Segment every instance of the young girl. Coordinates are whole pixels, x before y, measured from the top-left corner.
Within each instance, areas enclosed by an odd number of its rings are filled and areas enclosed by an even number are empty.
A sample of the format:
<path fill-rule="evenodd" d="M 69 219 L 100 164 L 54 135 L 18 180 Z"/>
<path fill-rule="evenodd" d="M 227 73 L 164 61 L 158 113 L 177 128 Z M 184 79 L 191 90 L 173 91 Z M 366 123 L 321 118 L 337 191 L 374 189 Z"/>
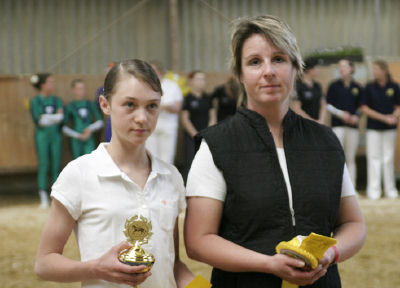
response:
<path fill-rule="evenodd" d="M 181 118 L 185 133 L 185 165 L 184 178 L 186 179 L 193 159 L 195 154 L 195 146 L 193 138 L 198 132 L 212 125 L 216 124 L 216 112 L 212 105 L 212 99 L 205 92 L 205 75 L 202 71 L 196 70 L 189 73 L 188 78 L 191 85 L 191 92 L 186 95 L 183 105 Z"/>
<path fill-rule="evenodd" d="M 367 196 L 371 199 L 377 199 L 381 197 L 381 179 L 383 178 L 384 193 L 386 197 L 394 199 L 398 197 L 394 174 L 394 164 L 395 146 L 398 118 L 400 115 L 400 88 L 391 78 L 387 63 L 382 60 L 377 60 L 373 62 L 373 74 L 374 80 L 366 85 L 364 96 L 362 100 L 362 110 L 367 116 L 367 133 L 366 137 L 368 174 L 367 181 Z"/>
<path fill-rule="evenodd" d="M 354 72 L 354 63 L 346 59 L 341 59 L 338 64 L 338 66 L 341 77 L 333 81 L 329 86 L 327 94 L 327 110 L 332 114 L 331 123 L 332 128 L 342 145 L 346 156 L 346 161 L 353 184 L 356 185 L 356 155 L 358 144 L 358 139 L 359 135 L 358 131 L 359 111 L 363 90 L 359 84 L 353 80 L 352 75 Z"/>
<path fill-rule="evenodd" d="M 35 271 L 43 279 L 61 282 L 82 282 L 82 287 L 128 287 L 120 284 L 133 285 L 142 284 L 140 288 L 153 287 L 182 287 L 192 280 L 193 276 L 179 258 L 178 227 L 177 215 L 185 209 L 185 193 L 182 178 L 176 168 L 159 160 L 148 153 L 145 149 L 145 142 L 156 126 L 162 90 L 157 76 L 154 71 L 147 63 L 140 60 L 127 60 L 119 63 L 110 70 L 105 79 L 104 96 L 100 96 L 100 105 L 105 115 L 113 117 L 112 125 L 113 135 L 109 144 L 102 143 L 93 153 L 81 157 L 68 164 L 53 187 L 51 195 L 53 199 L 49 219 L 44 229 L 35 265 Z M 148 244 L 143 246 L 146 251 L 152 253 L 156 260 L 151 272 L 141 273 L 145 266 L 130 266 L 119 262 L 118 257 L 120 251 L 131 246 L 125 241 L 124 230 L 125 220 L 137 214 L 143 215 L 151 221 L 153 234 Z M 81 256 L 81 261 L 72 260 L 62 255 L 64 246 L 73 229 L 75 233 Z"/>
<path fill-rule="evenodd" d="M 63 119 L 63 104 L 60 98 L 53 95 L 55 86 L 55 81 L 51 74 L 45 73 L 40 73 L 31 77 L 31 82 L 34 88 L 38 90 L 39 94 L 32 99 L 30 104 L 32 116 L 36 127 L 35 132 L 35 140 L 38 163 L 38 189 L 42 208 L 48 208 L 49 204 L 48 192 L 48 174 L 51 166 L 51 183 L 53 184 L 57 178 L 59 173 L 61 157 L 62 138 L 60 131 L 60 126 Z"/>
<path fill-rule="evenodd" d="M 215 88 L 215 89 L 212 95 L 213 102 L 213 106 L 216 112 L 217 116 L 217 121 L 219 122 L 233 116 L 236 112 L 239 93 L 239 84 L 236 79 L 231 75 L 228 80 L 223 84 Z"/>
<path fill-rule="evenodd" d="M 97 131 L 103 127 L 103 122 L 99 111 L 93 102 L 85 99 L 85 83 L 80 79 L 74 79 L 71 84 L 72 93 L 74 94 L 75 100 L 70 103 L 66 108 L 66 115 L 64 123 L 67 124 L 70 119 L 73 123 L 73 129 L 64 124 L 62 131 L 71 138 L 71 147 L 74 160 L 75 159 L 85 154 L 92 152 L 95 148 L 95 141 L 92 133 Z"/>
<path fill-rule="evenodd" d="M 292 105 L 295 112 L 301 116 L 308 119 L 314 120 L 321 124 L 324 124 L 324 122 L 326 111 L 326 103 L 320 83 L 316 81 L 319 71 L 319 64 L 318 60 L 314 59 L 305 59 L 304 72 L 302 78 L 296 82 L 296 90 L 297 94 L 294 100 Z"/>

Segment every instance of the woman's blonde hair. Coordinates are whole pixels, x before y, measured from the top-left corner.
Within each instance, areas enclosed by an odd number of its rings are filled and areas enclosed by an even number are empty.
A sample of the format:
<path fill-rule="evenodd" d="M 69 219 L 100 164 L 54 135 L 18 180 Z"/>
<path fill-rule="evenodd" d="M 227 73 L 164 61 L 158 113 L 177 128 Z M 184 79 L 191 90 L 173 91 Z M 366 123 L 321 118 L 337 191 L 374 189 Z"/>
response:
<path fill-rule="evenodd" d="M 239 81 L 242 71 L 242 62 L 241 64 L 242 49 L 245 41 L 251 36 L 255 34 L 260 34 L 266 37 L 279 49 L 289 56 L 297 72 L 299 78 L 302 74 L 304 65 L 296 39 L 290 27 L 283 21 L 277 17 L 270 15 L 238 18 L 234 23 L 231 35 L 231 59 L 230 66 L 233 73 Z M 238 104 L 240 106 L 245 106 L 247 101 L 247 96 L 242 83 L 241 83 L 241 91 Z"/>

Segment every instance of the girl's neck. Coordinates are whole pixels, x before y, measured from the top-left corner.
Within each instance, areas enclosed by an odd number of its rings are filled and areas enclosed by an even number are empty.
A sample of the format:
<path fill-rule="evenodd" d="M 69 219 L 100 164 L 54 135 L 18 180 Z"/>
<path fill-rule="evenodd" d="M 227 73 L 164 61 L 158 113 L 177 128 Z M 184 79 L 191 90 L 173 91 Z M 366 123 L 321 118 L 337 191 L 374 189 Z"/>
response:
<path fill-rule="evenodd" d="M 51 94 L 45 91 L 40 91 L 40 94 L 45 97 L 47 97 Z"/>
<path fill-rule="evenodd" d="M 346 87 L 350 86 L 351 81 L 351 79 L 352 81 L 351 76 L 346 76 L 342 77 L 342 80 L 343 82 Z"/>
<path fill-rule="evenodd" d="M 192 91 L 191 91 L 194 96 L 198 98 L 200 98 L 202 95 L 202 91 L 197 89 L 192 88 Z"/>
<path fill-rule="evenodd" d="M 110 143 L 107 147 L 107 151 L 108 151 L 111 157 L 117 165 L 122 171 L 127 172 L 126 170 L 131 170 L 132 167 L 139 168 L 150 168 L 150 160 L 146 152 L 144 143 L 139 145 L 125 144 L 117 140 L 115 137 L 111 139 Z"/>
<path fill-rule="evenodd" d="M 388 78 L 386 77 L 382 77 L 384 78 L 376 79 L 376 81 L 378 84 L 379 85 L 382 87 L 385 87 L 386 86 L 388 82 Z"/>
<path fill-rule="evenodd" d="M 308 85 L 308 86 L 312 86 L 314 81 L 312 77 L 310 75 L 306 74 L 304 74 L 303 77 L 302 81 Z"/>

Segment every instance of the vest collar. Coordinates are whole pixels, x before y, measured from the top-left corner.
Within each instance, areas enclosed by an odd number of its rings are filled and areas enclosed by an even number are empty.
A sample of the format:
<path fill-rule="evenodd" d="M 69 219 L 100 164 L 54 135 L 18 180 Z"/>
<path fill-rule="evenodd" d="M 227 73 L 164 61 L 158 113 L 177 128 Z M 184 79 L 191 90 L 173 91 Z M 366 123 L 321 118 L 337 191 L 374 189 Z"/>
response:
<path fill-rule="evenodd" d="M 245 107 L 239 107 L 237 111 L 239 114 L 246 118 L 249 123 L 253 126 L 258 128 L 261 127 L 268 127 L 266 119 L 260 114 L 253 110 L 251 110 Z M 299 116 L 289 108 L 289 109 L 285 116 L 283 120 L 283 126 L 284 130 L 286 130 L 294 125 L 294 124 Z"/>

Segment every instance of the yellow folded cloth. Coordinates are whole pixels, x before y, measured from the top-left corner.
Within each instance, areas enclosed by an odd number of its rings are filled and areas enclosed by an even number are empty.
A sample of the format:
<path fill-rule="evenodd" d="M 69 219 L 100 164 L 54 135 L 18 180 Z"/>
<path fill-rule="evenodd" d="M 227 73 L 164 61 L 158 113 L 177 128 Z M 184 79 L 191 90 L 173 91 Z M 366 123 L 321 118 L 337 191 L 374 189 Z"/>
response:
<path fill-rule="evenodd" d="M 304 261 L 307 269 L 315 269 L 318 265 L 318 259 L 322 259 L 327 249 L 336 244 L 337 240 L 333 238 L 320 235 L 312 232 L 309 236 L 297 236 L 292 239 L 293 240 L 280 242 L 276 247 L 276 252 L 279 254 L 284 254 L 300 260 Z M 298 286 L 283 280 L 282 284 L 282 288 L 294 288 Z"/>
<path fill-rule="evenodd" d="M 212 286 L 212 284 L 208 282 L 205 278 L 200 275 L 197 275 L 189 284 L 184 287 L 187 288 L 211 288 Z"/>

